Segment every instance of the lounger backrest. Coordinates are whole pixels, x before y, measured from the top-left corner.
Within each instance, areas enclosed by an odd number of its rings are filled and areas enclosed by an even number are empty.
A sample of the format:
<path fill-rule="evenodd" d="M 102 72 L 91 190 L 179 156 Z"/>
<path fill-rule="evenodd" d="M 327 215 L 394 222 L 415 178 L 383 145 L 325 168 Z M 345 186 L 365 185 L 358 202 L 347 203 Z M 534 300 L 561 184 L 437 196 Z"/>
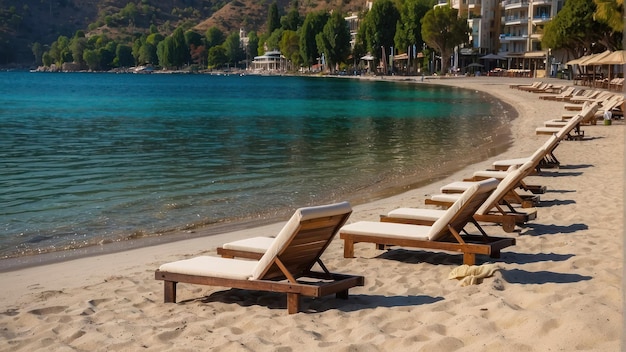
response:
<path fill-rule="evenodd" d="M 590 103 L 586 102 L 583 106 L 583 108 L 581 112 L 568 121 L 569 122 L 558 131 L 555 135 L 560 139 L 564 139 L 579 123 L 585 119 L 589 118 L 589 116 L 594 115 L 598 108 L 598 103 Z"/>
<path fill-rule="evenodd" d="M 457 232 L 461 231 L 468 221 L 470 221 L 477 210 L 495 189 L 498 184 L 498 180 L 491 178 L 476 183 L 467 189 L 451 207 L 447 209 L 444 215 L 442 216 L 432 225 L 428 235 L 430 240 L 437 241 L 451 234 L 448 229 L 448 225 L 452 226 Z"/>
<path fill-rule="evenodd" d="M 291 274 L 297 277 L 302 272 L 310 269 L 321 255 L 337 232 L 346 221 L 352 212 L 351 205 L 347 202 L 297 209 L 276 237 L 274 241 L 259 261 L 253 272 L 251 279 L 269 279 L 283 276 L 283 273 L 276 263 L 278 258 Z"/>
<path fill-rule="evenodd" d="M 552 152 L 557 146 L 559 143 L 559 139 L 557 135 L 553 133 L 546 141 L 537 151 L 536 153 L 539 152 L 543 151 L 543 155 L 541 155 L 539 161 L 538 159 L 538 164 L 548 152 Z M 533 157 L 529 158 L 533 160 Z M 535 167 L 537 166 L 536 164 Z"/>
<path fill-rule="evenodd" d="M 531 171 L 535 168 L 538 162 L 537 158 L 541 159 L 547 150 L 542 147 L 537 150 L 530 159 L 523 164 L 518 168 L 511 171 L 499 182 L 496 188 L 483 203 L 475 213 L 482 215 L 488 214 L 508 193 L 514 190 L 523 179 L 525 177 L 529 175 Z"/>

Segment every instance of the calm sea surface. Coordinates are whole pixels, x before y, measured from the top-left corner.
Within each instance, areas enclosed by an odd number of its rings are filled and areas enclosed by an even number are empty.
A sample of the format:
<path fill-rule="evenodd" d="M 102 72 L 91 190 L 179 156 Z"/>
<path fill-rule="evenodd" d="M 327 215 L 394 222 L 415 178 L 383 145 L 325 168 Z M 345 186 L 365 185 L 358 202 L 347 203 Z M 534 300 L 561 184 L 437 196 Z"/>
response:
<path fill-rule="evenodd" d="M 511 116 L 501 103 L 478 92 L 430 85 L 326 78 L 190 75 L 74 74 L 0 72 L 0 258 L 79 248 L 173 232 L 212 224 L 285 218 L 297 207 L 349 199 L 354 204 L 407 189 L 492 155 L 499 146 L 494 139 L 504 131 Z"/>

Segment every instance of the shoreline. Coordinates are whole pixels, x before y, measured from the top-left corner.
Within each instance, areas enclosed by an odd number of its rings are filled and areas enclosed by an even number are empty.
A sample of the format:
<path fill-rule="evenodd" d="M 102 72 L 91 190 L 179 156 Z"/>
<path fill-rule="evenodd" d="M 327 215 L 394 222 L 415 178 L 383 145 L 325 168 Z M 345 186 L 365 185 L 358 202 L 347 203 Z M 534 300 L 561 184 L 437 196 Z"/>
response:
<path fill-rule="evenodd" d="M 461 287 L 446 278 L 450 270 L 460 263 L 460 256 L 412 249 L 384 252 L 359 244 L 355 259 L 342 258 L 342 242 L 336 237 L 323 258 L 330 270 L 365 275 L 366 286 L 352 290 L 347 302 L 330 298 L 304 302 L 317 311 L 287 316 L 282 296 L 234 291 L 216 287 L 181 285 L 179 305 L 162 304 L 162 283 L 154 280 L 154 270 L 162 263 L 198 255 L 215 255 L 215 247 L 230 240 L 277 233 L 283 222 L 219 234 L 1 273 L 5 286 L 1 307 L 0 327 L 9 344 L 0 350 L 44 350 L 70 346 L 82 350 L 124 349 L 128 350 L 199 349 L 208 346 L 223 350 L 330 349 L 341 351 L 355 350 L 448 351 L 573 350 L 618 351 L 622 336 L 622 280 L 624 212 L 624 123 L 620 122 L 610 126 L 585 126 L 587 140 L 562 142 L 556 152 L 564 167 L 546 172 L 547 176 L 532 176 L 532 182 L 546 185 L 550 191 L 541 197 L 545 204 L 538 208 L 538 218 L 513 235 L 519 242 L 495 261 L 502 270 L 478 286 Z M 511 122 L 511 148 L 490 159 L 475 163 L 427 185 L 379 200 L 353 206 L 350 222 L 378 219 L 378 215 L 400 206 L 424 207 L 424 199 L 444 184 L 461 179 L 475 170 L 487 168 L 493 160 L 529 156 L 547 137 L 534 135 L 534 128 L 561 113 L 563 103 L 538 100 L 538 95 L 509 88 L 509 83 L 531 83 L 536 79 L 491 77 L 435 79 L 426 83 L 443 84 L 484 91 L 516 108 L 519 116 Z M 498 226 L 484 226 L 489 234 L 503 235 Z M 606 206 L 616 207 L 618 216 Z M 600 182 L 606 177 L 617 182 Z M 554 79 L 563 85 L 570 82 Z"/>

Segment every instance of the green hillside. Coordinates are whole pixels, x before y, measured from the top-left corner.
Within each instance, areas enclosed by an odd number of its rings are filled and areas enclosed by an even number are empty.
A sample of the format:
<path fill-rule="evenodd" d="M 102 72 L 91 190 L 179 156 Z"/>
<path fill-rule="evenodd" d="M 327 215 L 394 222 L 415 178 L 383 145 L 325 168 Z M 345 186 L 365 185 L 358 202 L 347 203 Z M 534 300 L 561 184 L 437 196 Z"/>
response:
<path fill-rule="evenodd" d="M 155 25 L 160 33 L 171 33 L 176 27 L 183 26 L 197 29 L 201 34 L 210 27 L 215 26 L 227 33 L 233 32 L 243 28 L 247 31 L 254 30 L 262 32 L 267 18 L 267 12 L 271 0 L 171 0 L 167 1 L 149 0 L 129 1 L 124 0 L 0 0 L 0 66 L 16 65 L 23 66 L 35 65 L 32 44 L 38 43 L 45 49 L 61 35 L 71 37 L 80 29 L 87 34 L 105 34 L 111 38 L 130 41 L 133 37 L 149 32 L 151 26 Z M 315 10 L 340 8 L 344 11 L 357 11 L 365 5 L 364 1 L 346 0 L 310 0 L 299 2 L 300 13 L 304 14 Z M 290 0 L 276 0 L 279 8 L 285 13 L 290 4 Z"/>

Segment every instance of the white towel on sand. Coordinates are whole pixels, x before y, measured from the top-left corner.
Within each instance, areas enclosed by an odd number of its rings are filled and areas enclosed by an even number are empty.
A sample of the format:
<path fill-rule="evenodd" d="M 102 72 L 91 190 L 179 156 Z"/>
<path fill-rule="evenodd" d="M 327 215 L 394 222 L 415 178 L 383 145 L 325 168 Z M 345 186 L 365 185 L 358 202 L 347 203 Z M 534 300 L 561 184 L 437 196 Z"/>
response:
<path fill-rule="evenodd" d="M 481 283 L 484 278 L 492 276 L 496 271 L 500 269 L 496 264 L 483 264 L 485 265 L 476 266 L 462 265 L 452 270 L 447 279 L 456 279 L 460 280 L 460 286 L 476 285 Z"/>

